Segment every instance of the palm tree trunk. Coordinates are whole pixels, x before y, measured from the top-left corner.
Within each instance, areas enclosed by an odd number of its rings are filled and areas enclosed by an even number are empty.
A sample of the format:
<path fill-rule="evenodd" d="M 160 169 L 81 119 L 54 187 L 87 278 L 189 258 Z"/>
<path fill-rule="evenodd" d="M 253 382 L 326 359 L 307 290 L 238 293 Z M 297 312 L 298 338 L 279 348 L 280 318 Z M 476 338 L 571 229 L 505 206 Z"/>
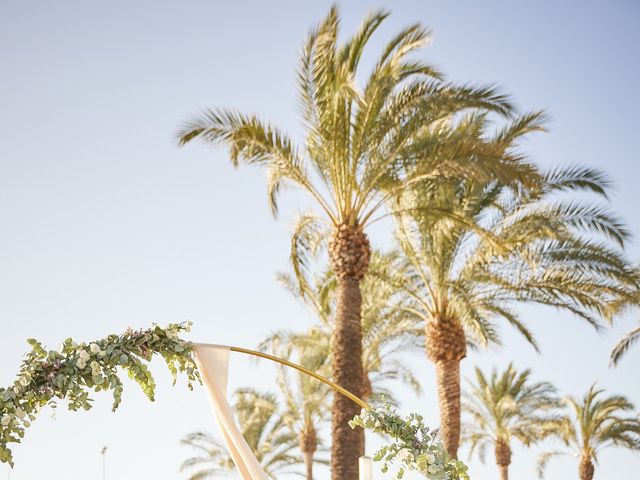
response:
<path fill-rule="evenodd" d="M 337 318 L 333 340 L 333 363 L 332 368 L 333 378 L 336 383 L 349 391 L 359 394 L 362 386 L 361 340 L 360 315 L 361 297 L 358 280 L 347 277 L 338 281 L 337 302 Z M 334 393 L 332 413 L 332 446 L 331 467 L 333 480 L 350 480 L 358 478 L 358 458 L 364 453 L 363 434 L 363 429 L 353 429 L 347 424 L 353 417 L 359 413 L 360 407 L 345 396 Z"/>
<path fill-rule="evenodd" d="M 441 420 L 440 433 L 443 443 L 447 451 L 453 458 L 457 458 L 457 451 L 459 446 L 460 430 L 461 405 L 460 398 L 461 394 L 460 387 L 460 364 L 459 360 L 442 360 L 436 362 L 437 387 Z"/>
<path fill-rule="evenodd" d="M 306 480 L 313 480 L 313 471 L 314 453 L 313 451 L 303 452 L 306 471 Z"/>
<path fill-rule="evenodd" d="M 508 465 L 499 465 L 500 479 L 501 480 L 507 480 L 509 479 L 508 470 Z"/>
<path fill-rule="evenodd" d="M 299 434 L 299 447 L 303 454 L 306 470 L 306 480 L 313 480 L 313 467 L 314 457 L 318 446 L 317 433 L 312 423 L 307 423 L 305 427 Z"/>
<path fill-rule="evenodd" d="M 580 462 L 579 469 L 579 476 L 580 480 L 592 480 L 594 475 L 594 467 L 592 462 L 589 456 L 583 455 Z"/>
<path fill-rule="evenodd" d="M 466 355 L 466 341 L 464 331 L 458 322 L 454 320 L 444 320 L 437 317 L 427 323 L 426 332 L 426 344 L 428 357 L 434 362 L 436 367 L 437 385 L 441 420 L 440 433 L 445 448 L 451 457 L 456 458 L 460 440 L 461 409 L 460 402 L 460 362 Z"/>
<path fill-rule="evenodd" d="M 336 319 L 332 343 L 332 370 L 333 380 L 342 387 L 358 395 L 362 393 L 363 381 L 361 316 L 361 300 L 360 282 L 368 267 L 370 255 L 369 242 L 363 232 L 357 227 L 341 225 L 334 234 L 330 244 L 329 251 L 333 270 L 337 277 Z M 332 480 L 353 480 L 358 478 L 358 458 L 364 454 L 364 435 L 362 429 L 353 429 L 347 424 L 360 410 L 359 406 L 343 395 L 334 393 L 332 411 L 332 435 L 331 474 Z"/>
<path fill-rule="evenodd" d="M 508 480 L 508 469 L 511 462 L 511 452 L 509 444 L 507 440 L 503 438 L 499 437 L 495 445 L 495 452 L 496 464 L 498 465 L 500 474 L 500 480 Z"/>

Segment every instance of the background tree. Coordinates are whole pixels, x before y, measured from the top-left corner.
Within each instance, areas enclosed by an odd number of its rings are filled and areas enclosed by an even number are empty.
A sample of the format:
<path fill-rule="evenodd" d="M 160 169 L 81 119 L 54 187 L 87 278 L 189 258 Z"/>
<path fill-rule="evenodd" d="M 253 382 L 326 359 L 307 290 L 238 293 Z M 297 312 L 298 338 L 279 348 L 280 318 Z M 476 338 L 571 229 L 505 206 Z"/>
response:
<path fill-rule="evenodd" d="M 235 399 L 234 410 L 242 434 L 266 473 L 270 478 L 275 479 L 277 474 L 295 471 L 291 467 L 302 464 L 303 460 L 295 451 L 298 445 L 297 438 L 286 425 L 286 417 L 279 412 L 279 408 L 275 395 L 256 391 L 251 389 L 239 389 L 234 393 Z M 212 437 L 202 432 L 194 432 L 183 438 L 182 443 L 196 450 L 196 455 L 187 459 L 181 466 L 181 471 L 189 471 L 189 480 L 198 480 L 216 477 L 221 474 L 231 474 L 235 466 L 225 446 Z"/>
<path fill-rule="evenodd" d="M 634 409 L 634 405 L 621 395 L 603 396 L 604 390 L 598 389 L 593 385 L 582 399 L 568 398 L 566 402 L 572 412 L 571 416 L 565 416 L 555 423 L 554 432 L 571 450 L 580 460 L 579 467 L 579 480 L 592 480 L 599 453 L 602 449 L 611 446 L 622 447 L 636 451 L 640 449 L 640 420 L 637 415 L 629 415 Z M 541 455 L 538 465 L 538 473 L 541 478 L 549 458 L 567 453 L 560 451 L 551 451 Z"/>
<path fill-rule="evenodd" d="M 339 385 L 358 394 L 362 394 L 363 382 L 360 314 L 361 308 L 360 282 L 367 271 L 370 257 L 370 246 L 365 230 L 392 197 L 410 184 L 453 171 L 470 175 L 478 168 L 464 168 L 455 156 L 448 163 L 423 155 L 423 145 L 439 142 L 439 125 L 465 109 L 482 109 L 508 114 L 512 107 L 506 98 L 491 87 L 459 87 L 440 81 L 441 74 L 428 64 L 412 58 L 411 54 L 425 45 L 429 38 L 429 31 L 418 23 L 403 29 L 384 46 L 362 88 L 356 82 L 364 49 L 372 35 L 389 14 L 386 10 L 371 13 L 352 37 L 343 42 L 338 42 L 339 18 L 337 7 L 332 7 L 328 15 L 309 35 L 302 52 L 297 75 L 305 140 L 300 148 L 280 130 L 252 116 L 225 110 L 208 110 L 185 125 L 178 135 L 181 145 L 197 138 L 207 143 L 222 143 L 228 147 L 233 164 L 244 163 L 263 167 L 267 169 L 269 205 L 276 214 L 278 193 L 287 186 L 295 185 L 310 195 L 333 230 L 328 254 L 337 280 L 337 303 L 332 350 L 332 377 Z M 332 479 L 351 480 L 357 477 L 358 458 L 363 452 L 362 435 L 347 425 L 359 408 L 342 395 L 334 395 L 332 414 Z M 308 223 L 315 223 L 316 217 L 308 216 Z"/>
<path fill-rule="evenodd" d="M 528 447 L 544 439 L 550 433 L 557 418 L 554 411 L 563 404 L 556 395 L 556 389 L 548 382 L 532 382 L 530 369 L 519 372 L 510 364 L 504 371 L 500 372 L 494 369 L 491 375 L 488 379 L 480 369 L 476 368 L 476 382 L 472 383 L 470 392 L 465 392 L 463 409 L 471 419 L 464 426 L 463 441 L 467 441 L 471 444 L 470 457 L 476 452 L 484 462 L 487 448 L 493 447 L 496 463 L 499 468 L 501 480 L 508 480 L 508 472 L 512 454 L 511 446 L 512 440 L 516 439 Z"/>
<path fill-rule="evenodd" d="M 326 385 L 314 378 L 298 372 L 292 376 L 284 367 L 280 366 L 278 374 L 278 386 L 285 400 L 286 410 L 284 418 L 286 425 L 298 439 L 300 449 L 304 459 L 306 476 L 307 480 L 313 480 L 313 469 L 314 463 L 328 464 L 327 460 L 315 458 L 318 451 L 324 451 L 320 430 L 328 422 L 330 414 L 330 391 Z M 274 355 L 294 361 L 306 368 L 325 376 L 330 375 L 329 348 L 316 348 L 312 342 L 296 341 L 297 336 L 285 337 L 277 334 L 272 336 L 261 345 L 261 350 L 268 350 Z"/>
<path fill-rule="evenodd" d="M 499 181 L 443 181 L 429 188 L 407 189 L 401 203 L 407 207 L 397 218 L 398 239 L 403 255 L 402 259 L 379 277 L 389 281 L 413 300 L 413 305 L 406 310 L 424 321 L 427 353 L 436 366 L 442 437 L 449 454 L 456 456 L 460 437 L 460 361 L 465 357 L 468 344 L 474 347 L 500 342 L 494 321 L 502 320 L 515 327 L 537 349 L 533 334 L 524 324 L 512 306 L 519 302 L 531 302 L 567 310 L 600 329 L 600 318 L 610 318 L 616 311 L 613 305 L 634 290 L 634 276 L 620 248 L 628 234 L 622 223 L 605 208 L 593 203 L 581 203 L 564 198 L 559 194 L 565 190 L 591 192 L 605 197 L 608 183 L 601 172 L 578 167 L 551 171 L 545 175 L 540 186 L 529 188 L 521 185 L 512 187 Z M 541 128 L 539 113 L 522 117 L 485 141 L 504 151 L 505 158 L 520 157 L 514 148 L 521 137 L 527 133 Z M 472 116 L 456 130 L 466 129 L 465 135 L 486 137 L 487 121 L 483 116 Z"/>

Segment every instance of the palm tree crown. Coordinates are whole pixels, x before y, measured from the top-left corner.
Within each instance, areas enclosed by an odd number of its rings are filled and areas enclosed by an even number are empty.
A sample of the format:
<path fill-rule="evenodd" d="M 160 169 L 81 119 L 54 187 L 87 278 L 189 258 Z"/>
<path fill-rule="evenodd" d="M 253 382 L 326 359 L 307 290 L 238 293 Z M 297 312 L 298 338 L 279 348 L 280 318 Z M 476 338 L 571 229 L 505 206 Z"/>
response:
<path fill-rule="evenodd" d="M 185 125 L 178 135 L 181 145 L 198 138 L 207 143 L 221 143 L 227 147 L 234 165 L 241 163 L 263 167 L 267 170 L 269 203 L 275 215 L 278 207 L 278 195 L 286 186 L 297 186 L 309 194 L 333 231 L 329 251 L 332 268 L 338 279 L 336 320 L 332 349 L 332 375 L 335 383 L 360 395 L 364 387 L 360 322 L 361 298 L 359 284 L 367 270 L 370 258 L 370 245 L 364 230 L 384 207 L 407 186 L 443 175 L 485 173 L 505 167 L 501 156 L 489 151 L 478 151 L 481 162 L 463 155 L 435 155 L 438 150 L 476 150 L 472 144 L 463 146 L 442 127 L 444 122 L 453 122 L 459 112 L 471 109 L 510 114 L 513 105 L 493 87 L 458 86 L 444 82 L 437 69 L 411 56 L 430 39 L 429 31 L 418 23 L 402 30 L 386 44 L 362 86 L 357 81 L 364 49 L 372 35 L 390 13 L 381 10 L 371 13 L 352 37 L 343 42 L 339 41 L 339 14 L 333 6 L 326 18 L 310 32 L 301 54 L 297 76 L 304 137 L 303 146 L 298 145 L 280 130 L 254 116 L 227 110 L 208 110 Z M 359 408 L 341 395 L 334 395 L 333 411 L 332 476 L 335 480 L 351 480 L 357 476 L 357 457 L 363 453 L 362 435 L 347 425 Z M 523 165 L 521 170 L 531 173 L 529 166 Z"/>
<path fill-rule="evenodd" d="M 583 398 L 578 399 L 571 397 L 567 398 L 566 402 L 571 411 L 571 415 L 565 416 L 556 422 L 554 429 L 554 434 L 561 438 L 564 442 L 580 460 L 579 471 L 580 480 L 592 480 L 594 472 L 594 464 L 598 459 L 598 454 L 605 448 L 612 446 L 622 447 L 636 451 L 640 449 L 640 420 L 637 415 L 632 415 L 635 406 L 622 395 L 604 396 L 604 391 L 592 385 Z M 540 458 L 538 468 L 541 477 L 549 459 L 564 452 L 555 451 L 543 454 Z"/>
<path fill-rule="evenodd" d="M 425 321 L 428 357 L 436 363 L 444 442 L 451 456 L 457 453 L 460 428 L 460 410 L 459 363 L 466 355 L 467 346 L 478 347 L 500 342 L 495 320 L 500 319 L 515 327 L 537 349 L 534 336 L 513 308 L 514 303 L 532 302 L 568 310 L 600 329 L 601 317 L 609 319 L 616 313 L 618 301 L 629 297 L 636 288 L 636 277 L 620 248 L 628 234 L 623 224 L 604 207 L 564 199 L 561 192 L 568 190 L 590 192 L 605 196 L 608 182 L 601 172 L 579 167 L 552 170 L 544 175 L 539 185 L 532 188 L 513 187 L 497 181 L 444 181 L 427 189 L 408 189 L 402 201 L 414 207 L 397 216 L 398 238 L 404 258 L 382 276 L 405 292 L 414 301 L 407 311 Z M 531 117 L 508 127 L 511 134 L 498 134 L 514 141 L 531 129 Z M 485 119 L 477 117 L 468 121 L 477 132 L 484 132 Z"/>
<path fill-rule="evenodd" d="M 510 365 L 502 372 L 494 370 L 488 379 L 479 368 L 476 368 L 476 383 L 471 385 L 471 392 L 465 392 L 464 410 L 472 420 L 465 424 L 463 438 L 471 444 L 470 457 L 476 450 L 483 461 L 487 447 L 494 447 L 496 462 L 500 470 L 502 480 L 508 480 L 508 469 L 511 462 L 511 439 L 517 439 L 528 447 L 542 440 L 548 435 L 555 420 L 554 410 L 561 406 L 561 401 L 557 398 L 555 389 L 549 382 L 532 382 L 530 369 L 519 372 Z"/>

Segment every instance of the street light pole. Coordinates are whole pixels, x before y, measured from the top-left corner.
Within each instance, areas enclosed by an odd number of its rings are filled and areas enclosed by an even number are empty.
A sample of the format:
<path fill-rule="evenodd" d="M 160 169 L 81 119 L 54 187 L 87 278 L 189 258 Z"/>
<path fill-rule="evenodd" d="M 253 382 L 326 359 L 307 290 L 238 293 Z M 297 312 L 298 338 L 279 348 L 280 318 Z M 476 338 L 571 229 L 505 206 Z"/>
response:
<path fill-rule="evenodd" d="M 105 446 L 101 449 L 102 461 L 102 479 L 105 480 L 106 480 L 106 458 L 107 446 Z"/>

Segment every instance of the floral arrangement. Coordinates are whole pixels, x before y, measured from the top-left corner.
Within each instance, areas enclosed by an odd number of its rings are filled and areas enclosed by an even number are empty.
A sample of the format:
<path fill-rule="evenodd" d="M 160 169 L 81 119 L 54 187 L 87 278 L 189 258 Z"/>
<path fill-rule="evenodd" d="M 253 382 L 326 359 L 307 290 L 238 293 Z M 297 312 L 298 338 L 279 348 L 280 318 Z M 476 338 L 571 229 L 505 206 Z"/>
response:
<path fill-rule="evenodd" d="M 374 461 L 383 461 L 382 472 L 386 473 L 391 463 L 398 462 L 400 466 L 396 473 L 396 478 L 401 479 L 406 471 L 416 471 L 432 480 L 469 480 L 466 466 L 463 462 L 451 458 L 446 452 L 442 444 L 438 440 L 438 429 L 430 430 L 424 423 L 423 417 L 413 413 L 403 419 L 388 403 L 374 408 L 365 409 L 349 423 L 352 428 L 359 426 L 380 433 L 388 435 L 394 439 L 393 443 L 381 447 L 374 455 Z"/>
<path fill-rule="evenodd" d="M 28 339 L 33 350 L 26 354 L 15 382 L 9 388 L 0 388 L 0 462 L 13 464 L 12 452 L 7 446 L 12 443 L 19 443 L 28 428 L 42 408 L 47 405 L 55 408 L 57 399 L 66 400 L 71 411 L 88 410 L 92 407 L 90 391 L 113 391 L 113 411 L 117 409 L 121 401 L 123 385 L 118 375 L 120 370 L 126 371 L 130 377 L 137 382 L 150 400 L 154 400 L 155 382 L 145 363 L 149 363 L 155 353 L 163 357 L 175 381 L 179 372 L 186 375 L 189 388 L 199 379 L 196 367 L 193 361 L 191 344 L 178 336 L 189 331 L 190 322 L 178 324 L 171 324 L 164 328 L 155 325 L 149 329 L 136 331 L 129 329 L 122 335 L 112 335 L 89 344 L 83 343 L 78 344 L 70 338 L 64 341 L 59 350 L 46 351 L 36 339 Z"/>

